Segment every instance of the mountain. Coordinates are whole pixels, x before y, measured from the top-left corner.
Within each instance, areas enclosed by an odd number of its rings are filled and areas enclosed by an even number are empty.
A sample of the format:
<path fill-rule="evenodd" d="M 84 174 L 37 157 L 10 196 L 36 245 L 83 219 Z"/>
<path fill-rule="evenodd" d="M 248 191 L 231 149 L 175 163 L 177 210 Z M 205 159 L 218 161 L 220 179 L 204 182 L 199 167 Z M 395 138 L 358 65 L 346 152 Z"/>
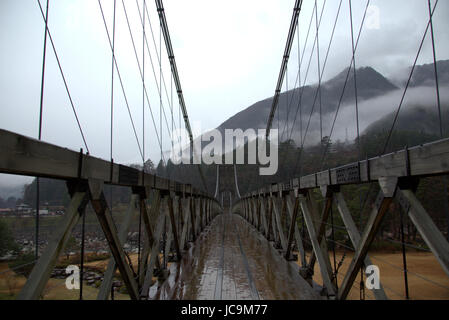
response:
<path fill-rule="evenodd" d="M 402 111 L 395 126 L 395 130 L 399 131 L 414 132 L 418 132 L 436 136 L 437 138 L 440 136 L 439 123 L 439 118 L 437 109 L 422 105 L 416 105 L 414 106 L 409 106 Z M 371 124 L 364 132 L 364 134 L 373 134 L 383 132 L 388 132 L 391 128 L 395 115 L 394 111 L 379 120 Z M 443 134 L 446 138 L 449 133 L 449 104 L 443 105 L 442 106 L 442 114 Z"/>
<path fill-rule="evenodd" d="M 435 95 L 435 68 L 434 64 L 426 64 L 416 66 L 410 85 L 409 94 L 415 91 L 413 98 L 406 100 L 403 106 L 395 126 L 395 130 L 409 132 L 419 132 L 440 137 L 440 124 Z M 437 67 L 440 87 L 441 109 L 443 136 L 445 137 L 449 136 L 449 98 L 448 94 L 449 84 L 449 60 L 437 61 Z M 389 131 L 393 122 L 395 116 L 395 112 L 391 112 L 368 126 L 364 133 L 371 134 L 382 132 Z M 405 86 L 407 80 L 403 80 L 401 84 Z M 409 74 L 410 68 L 403 74 Z M 420 93 L 417 96 L 416 92 Z M 420 94 L 420 99 L 417 98 Z"/>
<path fill-rule="evenodd" d="M 411 87 L 428 86 L 435 86 L 435 71 L 434 64 L 425 64 L 416 67 L 411 81 Z M 439 84 L 442 86 L 449 85 L 449 60 L 445 60 L 441 61 L 437 61 L 437 67 L 439 79 Z"/>
<path fill-rule="evenodd" d="M 13 187 L 5 186 L 1 186 L 0 184 L 0 198 L 2 198 L 5 200 L 9 198 L 10 197 L 21 198 L 23 197 L 24 187 L 25 186 L 11 186 Z"/>
<path fill-rule="evenodd" d="M 289 126 L 293 125 L 295 114 L 300 101 L 302 105 L 302 113 L 304 118 L 309 116 L 313 108 L 313 113 L 319 114 L 319 96 L 317 96 L 317 85 L 307 86 L 291 90 L 280 95 L 279 104 L 281 123 L 281 129 L 285 123 L 285 118 L 288 110 L 287 101 L 289 101 Z M 240 128 L 244 130 L 251 128 L 264 129 L 272 106 L 273 97 L 258 102 L 233 116 L 218 127 L 222 133 L 226 129 L 235 129 Z M 361 101 L 384 95 L 398 88 L 382 75 L 371 67 L 359 68 L 356 73 L 359 99 Z M 348 74 L 348 68 L 330 80 L 322 83 L 321 92 L 322 114 L 327 115 L 335 112 L 338 106 L 345 81 Z M 355 100 L 354 72 L 350 72 L 342 103 L 347 105 Z M 299 116 L 294 126 L 298 127 Z"/>
<path fill-rule="evenodd" d="M 391 126 L 394 114 L 390 112 L 396 109 L 406 83 L 396 76 L 394 82 L 371 67 L 363 67 L 356 70 L 358 98 L 362 133 L 385 130 Z M 431 87 L 435 85 L 434 64 L 427 64 L 415 67 L 414 75 L 400 117 L 399 129 L 410 130 L 419 130 L 433 135 L 439 132 L 439 122 L 436 114 L 429 109 L 435 110 L 435 91 Z M 317 92 L 318 84 L 293 89 L 280 95 L 278 107 L 280 133 L 288 124 L 289 128 L 295 127 L 291 138 L 299 145 L 300 141 L 300 114 L 297 107 L 301 101 L 302 125 L 303 134 L 307 126 L 310 115 L 312 115 L 306 141 L 309 146 L 320 142 L 320 127 L 319 114 L 320 106 Z M 340 99 L 342 102 L 337 125 L 341 132 L 333 132 L 333 140 L 344 139 L 344 128 L 353 127 L 354 110 L 352 110 L 355 100 L 354 72 L 346 68 L 331 79 L 322 83 L 321 90 L 321 105 L 323 129 L 323 137 L 329 133 Z M 224 135 L 225 129 L 265 129 L 273 101 L 272 97 L 257 102 L 223 122 L 217 129 Z M 437 65 L 441 89 L 441 100 L 444 105 L 449 103 L 448 89 L 449 83 L 449 60 L 438 61 Z M 278 128 L 278 114 L 273 121 L 273 128 Z M 411 69 L 401 71 L 401 76 L 407 76 Z M 343 97 L 341 95 L 347 76 L 348 79 Z M 283 135 L 283 140 L 290 138 Z M 202 142 L 202 147 L 209 143 Z M 288 123 L 286 121 L 288 112 Z"/>

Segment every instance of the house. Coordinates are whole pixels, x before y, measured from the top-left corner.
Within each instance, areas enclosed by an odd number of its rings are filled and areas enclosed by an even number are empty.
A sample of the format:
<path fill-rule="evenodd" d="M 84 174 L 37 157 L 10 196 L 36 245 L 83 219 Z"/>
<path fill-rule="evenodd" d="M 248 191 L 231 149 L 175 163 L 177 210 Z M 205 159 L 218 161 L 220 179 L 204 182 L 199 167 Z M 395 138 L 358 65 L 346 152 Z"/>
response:
<path fill-rule="evenodd" d="M 6 215 L 10 214 L 14 211 L 13 210 L 8 208 L 4 209 L 1 209 L 0 207 L 0 215 L 4 215 L 2 214 Z"/>
<path fill-rule="evenodd" d="M 39 215 L 42 216 L 44 216 L 49 215 L 49 211 L 44 209 L 40 209 L 39 211 Z"/>
<path fill-rule="evenodd" d="M 29 206 L 25 204 L 20 204 L 16 206 L 16 212 L 19 214 L 28 214 L 32 212 L 32 208 Z"/>

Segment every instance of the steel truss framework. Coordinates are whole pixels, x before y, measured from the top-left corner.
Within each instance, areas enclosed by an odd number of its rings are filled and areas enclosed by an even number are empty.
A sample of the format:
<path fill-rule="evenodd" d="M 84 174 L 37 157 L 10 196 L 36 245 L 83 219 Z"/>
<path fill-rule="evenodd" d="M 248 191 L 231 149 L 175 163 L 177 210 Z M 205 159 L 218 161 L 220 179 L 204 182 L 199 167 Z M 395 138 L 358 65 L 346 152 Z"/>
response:
<path fill-rule="evenodd" d="M 449 174 L 449 140 L 447 139 L 371 159 L 292 180 L 286 183 L 275 184 L 246 195 L 234 205 L 233 211 L 241 215 L 270 241 L 274 241 L 276 245 L 287 260 L 292 260 L 292 250 L 295 245 L 300 255 L 300 273 L 307 280 L 312 281 L 315 262 L 318 261 L 324 287 L 328 297 L 332 299 L 346 299 L 360 269 L 372 264 L 368 255 L 370 247 L 392 202 L 396 198 L 402 209 L 409 217 L 436 258 L 445 272 L 449 277 L 449 244 L 415 195 L 420 178 L 432 176 L 441 176 Z M 342 283 L 338 289 L 331 265 L 325 235 L 332 206 L 337 208 L 355 250 L 354 256 Z M 364 230 L 359 230 L 354 221 L 341 191 L 343 185 L 374 183 L 379 185 L 380 191 L 373 205 Z M 313 249 L 310 259 L 306 259 L 303 240 L 296 221 L 301 214 Z M 323 210 L 319 212 L 318 205 L 312 195 L 313 191 L 319 189 L 324 201 Z M 388 299 L 382 286 L 372 291 L 376 299 Z"/>

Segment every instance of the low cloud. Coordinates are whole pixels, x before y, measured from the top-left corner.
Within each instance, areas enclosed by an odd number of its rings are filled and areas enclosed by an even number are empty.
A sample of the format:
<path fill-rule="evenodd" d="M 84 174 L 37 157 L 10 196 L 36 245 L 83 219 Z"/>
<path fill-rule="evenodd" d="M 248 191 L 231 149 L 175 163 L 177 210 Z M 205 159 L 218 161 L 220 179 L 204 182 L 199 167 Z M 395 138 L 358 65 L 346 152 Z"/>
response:
<path fill-rule="evenodd" d="M 396 111 L 399 105 L 404 89 L 402 88 L 380 97 L 363 101 L 359 103 L 359 115 L 360 133 L 362 134 L 371 124 Z M 357 136 L 355 104 L 346 104 L 341 107 L 337 118 L 332 136 L 332 140 L 336 141 L 338 140 L 345 141 L 347 132 L 349 140 L 354 140 Z M 414 107 L 419 106 L 431 109 L 437 107 L 436 92 L 434 87 L 417 87 L 408 90 L 399 117 L 401 117 L 401 113 Z M 305 144 L 307 146 L 313 145 L 319 143 L 320 139 L 320 124 L 319 113 L 314 113 L 312 117 Z M 334 119 L 335 113 L 323 116 L 323 136 L 329 136 Z M 449 104 L 449 87 L 442 87 L 440 91 L 441 99 L 442 106 Z M 297 124 L 293 137 L 296 143 L 299 144 L 300 138 L 299 124 Z M 305 134 L 308 118 L 303 120 L 303 135 Z"/>

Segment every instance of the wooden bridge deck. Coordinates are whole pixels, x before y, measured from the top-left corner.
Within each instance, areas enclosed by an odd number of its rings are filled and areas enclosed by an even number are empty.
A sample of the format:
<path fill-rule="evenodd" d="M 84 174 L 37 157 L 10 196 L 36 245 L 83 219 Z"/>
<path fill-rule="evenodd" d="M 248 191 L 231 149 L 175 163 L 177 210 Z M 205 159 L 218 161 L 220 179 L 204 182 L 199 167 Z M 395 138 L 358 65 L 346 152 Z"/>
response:
<path fill-rule="evenodd" d="M 308 300 L 321 298 L 304 279 L 300 277 L 296 267 L 282 258 L 267 240 L 254 230 L 252 226 L 239 216 L 230 214 L 222 214 L 216 218 L 195 243 L 180 263 L 173 263 L 170 267 L 171 276 L 158 291 L 149 295 L 156 299 L 209 300 Z"/>

